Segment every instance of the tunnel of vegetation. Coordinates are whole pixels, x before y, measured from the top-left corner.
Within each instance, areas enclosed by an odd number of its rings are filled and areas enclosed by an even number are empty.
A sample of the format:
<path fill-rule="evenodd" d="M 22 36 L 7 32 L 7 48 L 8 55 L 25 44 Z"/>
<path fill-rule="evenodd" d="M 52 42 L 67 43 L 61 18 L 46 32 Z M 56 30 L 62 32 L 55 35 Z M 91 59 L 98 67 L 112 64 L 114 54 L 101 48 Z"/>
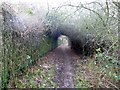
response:
<path fill-rule="evenodd" d="M 55 47 L 59 46 L 58 45 L 58 38 L 62 35 L 64 35 L 68 37 L 69 38 L 69 42 L 71 43 L 69 43 L 71 47 L 76 53 L 81 54 L 86 56 L 90 56 L 94 54 L 95 53 L 97 48 L 100 48 L 102 52 L 103 51 L 105 50 L 102 48 L 106 48 L 107 50 L 108 46 L 105 42 L 104 42 L 98 45 L 96 42 L 97 42 L 97 38 L 94 37 L 90 35 L 86 35 L 83 33 L 78 31 L 76 27 L 75 29 L 75 26 L 71 25 L 64 25 L 62 24 L 56 27 L 58 28 L 54 30 L 52 30 L 51 34 L 53 37 Z M 107 43 L 111 44 L 110 43 L 109 40 Z"/>
<path fill-rule="evenodd" d="M 41 23 L 41 21 L 37 22 L 33 23 L 32 25 L 27 23 L 28 21 L 19 17 L 12 7 L 4 3 L 2 7 L 2 11 L 4 20 L 4 28 L 2 31 L 3 40 L 3 44 L 4 48 L 3 53 L 4 58 L 3 59 L 3 67 L 4 65 L 2 78 L 3 82 L 2 83 L 4 87 L 7 86 L 8 83 L 10 78 L 14 78 L 15 76 L 25 72 L 26 68 L 27 68 L 37 61 L 38 59 L 57 47 L 58 45 L 58 38 L 62 35 L 68 36 L 71 48 L 75 50 L 78 53 L 85 55 L 93 55 L 97 48 L 101 48 L 102 51 L 104 51 L 103 47 L 107 49 L 109 46 L 104 42 L 103 42 L 98 45 L 97 42 L 100 37 L 96 38 L 94 38 L 94 36 L 84 34 L 84 32 L 79 32 L 75 26 L 73 25 L 64 24 L 60 24 L 54 27 L 51 25 L 45 25 L 48 23 Z M 33 15 L 29 15 L 31 16 L 25 16 L 27 17 L 34 18 L 35 16 Z"/>

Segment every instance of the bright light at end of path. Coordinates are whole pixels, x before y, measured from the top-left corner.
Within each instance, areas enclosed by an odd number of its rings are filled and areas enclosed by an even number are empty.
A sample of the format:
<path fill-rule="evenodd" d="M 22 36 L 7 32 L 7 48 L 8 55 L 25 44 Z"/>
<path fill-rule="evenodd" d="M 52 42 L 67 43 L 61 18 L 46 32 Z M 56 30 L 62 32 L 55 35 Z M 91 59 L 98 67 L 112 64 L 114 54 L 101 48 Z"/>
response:
<path fill-rule="evenodd" d="M 70 42 L 69 44 L 69 40 L 67 36 L 61 35 L 58 39 L 58 45 L 60 45 L 69 46 Z"/>

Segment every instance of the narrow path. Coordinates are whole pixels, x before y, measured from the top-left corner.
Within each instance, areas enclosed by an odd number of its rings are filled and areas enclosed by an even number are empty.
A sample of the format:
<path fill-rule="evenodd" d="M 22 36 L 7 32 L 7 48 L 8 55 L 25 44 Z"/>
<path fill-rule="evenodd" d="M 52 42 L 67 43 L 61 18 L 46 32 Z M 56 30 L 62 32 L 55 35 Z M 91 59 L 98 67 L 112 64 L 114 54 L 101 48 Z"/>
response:
<path fill-rule="evenodd" d="M 74 58 L 73 52 L 70 48 L 70 47 L 63 45 L 59 46 L 59 47 L 55 49 L 55 56 L 56 54 L 55 58 L 56 70 L 57 75 L 56 76 L 56 81 L 58 84 L 60 88 L 74 88 L 75 84 L 74 81 L 74 77 L 73 79 L 74 75 L 74 64 L 73 63 L 74 61 L 73 56 Z"/>
<path fill-rule="evenodd" d="M 14 79 L 10 80 L 9 87 L 10 88 L 48 88 L 69 88 L 92 88 L 107 88 L 105 87 L 113 88 L 117 88 L 116 90 L 118 90 L 118 84 L 119 82 L 111 79 L 107 76 L 105 76 L 103 72 L 100 72 L 100 71 L 103 67 L 103 65 L 101 65 L 105 63 L 99 64 L 94 64 L 95 59 L 94 58 L 84 57 L 81 56 L 76 54 L 67 46 L 61 45 L 51 52 L 49 53 L 44 57 L 39 60 L 35 65 L 28 69 L 28 70 L 25 75 L 22 75 Z M 105 69 L 108 70 L 110 69 Z"/>
<path fill-rule="evenodd" d="M 76 73 L 76 68 L 77 60 L 79 60 L 79 56 L 74 53 L 74 51 L 72 51 L 70 47 L 63 44 L 64 45 L 62 45 L 58 47 L 54 50 L 45 56 L 46 57 L 40 58 L 42 59 L 38 61 L 37 64 L 28 69 L 27 74 L 20 77 L 16 80 L 17 81 L 11 80 L 11 83 L 10 81 L 9 86 L 13 87 L 17 87 L 21 86 L 26 88 L 29 87 L 35 87 L 39 88 L 43 87 L 44 88 L 48 87 L 49 88 L 53 87 L 62 88 L 75 88 L 76 86 L 76 82 L 75 84 L 76 80 L 75 81 Z M 19 85 L 18 83 L 19 81 Z"/>

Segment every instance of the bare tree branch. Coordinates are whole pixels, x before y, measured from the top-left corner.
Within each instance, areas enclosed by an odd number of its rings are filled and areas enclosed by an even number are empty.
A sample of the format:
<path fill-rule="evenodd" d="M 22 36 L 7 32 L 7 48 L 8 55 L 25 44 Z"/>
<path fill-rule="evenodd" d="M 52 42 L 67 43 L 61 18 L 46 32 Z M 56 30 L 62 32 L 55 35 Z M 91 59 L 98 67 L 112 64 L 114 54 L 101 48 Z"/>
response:
<path fill-rule="evenodd" d="M 94 10 L 87 7 L 82 4 L 78 5 L 67 4 L 65 5 L 60 6 L 55 10 L 57 11 L 61 8 L 67 6 L 73 7 L 77 9 L 78 10 L 82 8 L 83 8 L 92 12 L 98 15 L 98 16 L 101 20 L 103 22 L 103 26 L 106 27 L 106 24 L 102 17 L 99 13 Z"/>
<path fill-rule="evenodd" d="M 109 8 L 108 1 L 106 0 L 106 6 L 107 10 L 106 15 L 107 16 L 106 23 L 108 22 L 109 16 Z"/>

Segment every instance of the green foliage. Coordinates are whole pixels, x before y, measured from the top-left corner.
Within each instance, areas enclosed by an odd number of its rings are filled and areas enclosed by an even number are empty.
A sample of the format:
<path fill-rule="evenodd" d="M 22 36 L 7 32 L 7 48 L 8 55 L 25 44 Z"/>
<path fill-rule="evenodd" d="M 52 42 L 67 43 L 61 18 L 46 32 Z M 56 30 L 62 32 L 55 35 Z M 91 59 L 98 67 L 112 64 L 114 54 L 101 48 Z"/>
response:
<path fill-rule="evenodd" d="M 90 86 L 88 82 L 84 79 L 78 78 L 76 78 L 77 82 L 75 83 L 77 83 L 75 87 L 78 88 L 88 88 Z M 83 76 L 78 76 L 81 77 Z"/>
<path fill-rule="evenodd" d="M 32 45 L 30 48 L 26 48 L 28 47 L 19 42 L 16 42 L 12 41 L 12 32 L 4 32 L 6 31 L 2 32 L 3 36 L 3 40 L 4 44 L 3 45 L 4 49 L 3 58 L 3 74 L 2 81 L 3 87 L 7 87 L 8 82 L 9 84 L 9 79 L 15 78 L 16 76 L 21 75 L 21 74 L 26 72 L 27 68 L 32 66 L 37 60 L 43 56 L 48 52 L 51 50 L 52 50 L 53 46 L 52 40 L 53 40 L 51 36 L 51 38 L 47 37 L 43 37 L 43 40 L 42 40 L 39 48 L 34 49 L 34 48 Z"/>
<path fill-rule="evenodd" d="M 117 22 L 116 15 L 117 8 L 115 7 L 113 3 L 110 2 L 108 6 L 108 4 L 104 5 L 103 4 L 101 8 L 100 2 L 98 5 L 94 4 L 96 8 L 90 8 L 93 6 L 86 5 L 82 5 L 79 3 L 77 7 L 73 5 L 67 5 L 55 10 L 50 10 L 46 18 L 48 22 L 51 26 L 56 28 L 59 25 L 63 24 L 70 25 L 74 25 L 80 33 L 84 34 L 89 37 L 87 39 L 90 37 L 93 37 L 91 41 L 100 46 L 96 50 L 96 56 L 95 61 L 91 62 L 90 61 L 90 66 L 93 70 L 93 71 L 102 73 L 106 77 L 108 77 L 111 82 L 117 82 L 120 80 L 119 69 L 120 62 L 117 60 L 118 56 L 118 29 L 116 23 Z M 12 37 L 12 33 L 10 32 L 2 32 L 3 40 L 3 61 L 2 59 L 3 64 L 3 68 L 2 73 L 3 71 L 2 79 L 2 83 L 4 87 L 7 87 L 7 83 L 8 84 L 10 79 L 15 77 L 20 74 L 24 73 L 25 71 L 28 67 L 33 65 L 38 59 L 46 54 L 46 53 L 54 48 L 53 42 L 53 37 L 43 37 L 41 41 L 40 45 L 41 46 L 36 49 L 34 47 L 28 48 L 22 44 L 20 43 L 13 43 Z M 46 80 L 45 83 L 49 82 L 49 85 L 54 85 L 48 77 L 52 77 L 53 71 L 49 70 L 47 76 L 45 76 L 45 72 L 41 70 L 39 70 L 35 72 L 37 73 L 27 73 L 26 77 L 28 78 L 29 83 L 23 83 L 16 78 L 15 79 L 15 83 L 16 87 L 34 87 L 38 84 L 33 80 L 35 79 L 34 74 L 35 76 L 40 74 L 41 78 Z M 77 87 L 88 87 L 90 86 L 88 82 L 80 75 L 77 79 Z M 32 9 L 27 9 L 26 12 L 30 15 L 34 15 L 34 13 Z M 47 85 L 45 84 L 41 86 L 43 87 L 47 87 Z M 100 81 L 99 84 L 102 85 L 103 81 Z M 12 29 L 10 28 L 6 28 L 6 26 L 5 25 L 5 29 Z M 101 47 L 102 47 L 104 52 L 102 52 Z M 74 37 L 78 37 L 80 36 L 76 36 Z"/>
<path fill-rule="evenodd" d="M 39 64 L 35 65 L 32 66 L 34 67 L 29 68 L 25 75 L 23 75 L 20 77 L 14 78 L 16 79 L 11 80 L 10 85 L 12 85 L 16 88 L 39 88 L 52 87 L 56 87 L 57 85 L 57 84 L 53 82 L 53 81 L 55 74 L 54 67 L 50 67 L 49 69 L 43 68 L 44 65 L 41 63 L 40 64 L 39 66 Z M 44 62 L 45 61 L 39 61 L 39 62 L 43 62 L 45 65 L 46 64 L 49 66 L 47 63 L 45 63 Z M 50 62 L 49 64 L 51 65 Z"/>
<path fill-rule="evenodd" d="M 0 86 L 1 88 L 2 78 L 1 80 L 2 76 L 2 49 L 3 51 L 2 44 L 2 32 L 1 34 L 2 28 L 2 19 L 0 15 Z"/>
<path fill-rule="evenodd" d="M 34 15 L 33 10 L 30 8 L 25 11 L 30 15 Z"/>
<path fill-rule="evenodd" d="M 82 35 L 86 36 L 87 37 L 85 38 L 94 43 L 93 48 L 96 48 L 98 46 L 104 49 L 104 51 L 107 51 L 112 52 L 109 50 L 113 47 L 110 47 L 112 43 L 112 46 L 114 46 L 114 44 L 118 44 L 118 34 L 117 36 L 118 29 L 112 27 L 115 27 L 115 22 L 117 22 L 116 16 L 111 12 L 117 13 L 116 10 L 116 9 L 112 2 L 111 1 L 109 6 L 105 5 L 101 5 L 103 4 L 100 2 L 96 3 L 98 4 L 95 3 L 81 6 L 81 3 L 78 3 L 78 5 L 66 4 L 62 6 L 59 6 L 59 7 L 49 11 L 49 12 L 46 17 L 49 23 L 50 24 L 54 27 L 55 25 L 55 28 L 59 25 L 63 24 L 68 25 L 74 25 L 77 29 Z M 92 6 L 94 6 L 97 8 L 92 8 Z M 81 37 L 79 36 L 74 36 L 77 37 Z M 109 17 L 112 16 L 114 17 Z M 114 25 L 113 23 L 114 21 Z"/>
<path fill-rule="evenodd" d="M 94 62 L 95 65 L 100 64 L 101 71 L 107 76 L 108 76 L 114 80 L 118 81 L 119 80 L 120 80 L 120 78 L 118 77 L 120 77 L 119 73 L 119 69 L 120 61 L 115 58 L 115 57 L 107 55 L 108 54 L 102 53 L 101 53 L 100 49 L 95 50 L 99 53 L 96 54 L 96 60 Z"/>

